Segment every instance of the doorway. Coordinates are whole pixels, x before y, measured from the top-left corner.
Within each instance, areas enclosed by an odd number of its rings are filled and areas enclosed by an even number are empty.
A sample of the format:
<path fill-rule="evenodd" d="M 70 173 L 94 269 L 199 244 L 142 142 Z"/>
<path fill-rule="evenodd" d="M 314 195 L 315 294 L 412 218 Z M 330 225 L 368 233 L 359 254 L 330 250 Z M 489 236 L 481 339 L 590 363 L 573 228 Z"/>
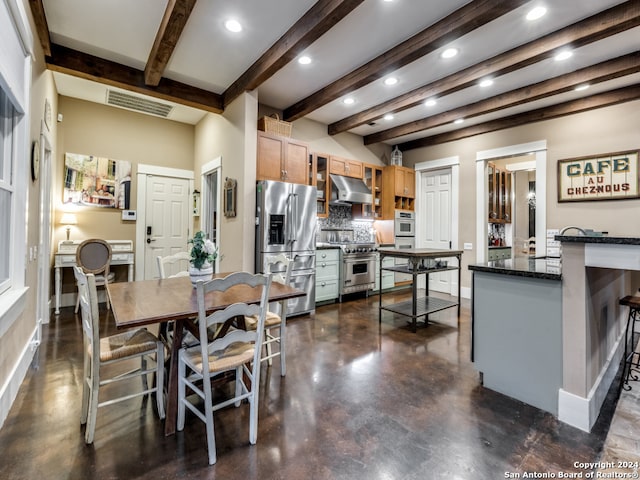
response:
<path fill-rule="evenodd" d="M 488 170 L 488 162 L 498 159 L 530 154 L 535 162 L 535 201 L 536 205 L 535 222 L 535 257 L 542 257 L 546 255 L 546 189 L 547 147 L 546 140 L 477 152 L 476 157 L 476 239 L 476 259 L 479 264 L 488 261 L 489 216 Z"/>
<path fill-rule="evenodd" d="M 136 280 L 159 278 L 156 261 L 156 256 L 166 256 L 181 251 L 187 251 L 188 241 L 192 234 L 193 224 L 191 196 L 194 190 L 193 181 L 194 176 L 192 171 L 145 165 L 138 165 L 138 191 L 137 195 L 138 215 L 136 228 L 135 275 Z"/>
<path fill-rule="evenodd" d="M 51 198 L 52 152 L 51 143 L 46 132 L 46 128 L 42 121 L 40 140 L 40 201 L 39 205 L 40 225 L 39 239 L 38 264 L 37 320 L 39 325 L 49 323 L 50 319 L 50 278 L 51 270 L 50 259 L 52 232 L 51 218 L 54 203 Z"/>
<path fill-rule="evenodd" d="M 419 214 L 416 219 L 416 248 L 431 248 L 445 250 L 458 248 L 459 176 L 459 156 L 419 163 L 415 165 L 417 186 L 416 191 L 417 210 Z M 429 286 L 430 290 L 456 295 L 458 290 L 457 277 L 450 271 L 433 274 L 430 278 Z M 426 288 L 424 276 L 418 276 L 418 288 Z M 468 289 L 460 292 L 462 296 L 467 297 L 469 293 Z"/>
<path fill-rule="evenodd" d="M 203 203 L 201 217 L 201 228 L 207 236 L 216 246 L 220 252 L 221 192 L 221 156 L 202 166 L 201 172 L 202 186 L 201 184 Z M 220 254 L 216 258 L 214 266 L 214 273 L 219 271 Z"/>

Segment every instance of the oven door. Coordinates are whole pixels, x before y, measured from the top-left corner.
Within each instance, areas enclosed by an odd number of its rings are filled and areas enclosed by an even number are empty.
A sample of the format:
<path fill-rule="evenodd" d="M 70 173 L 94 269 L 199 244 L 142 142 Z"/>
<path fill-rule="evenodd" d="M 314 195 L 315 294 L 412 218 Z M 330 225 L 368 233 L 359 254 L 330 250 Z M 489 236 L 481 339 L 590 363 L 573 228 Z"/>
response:
<path fill-rule="evenodd" d="M 395 219 L 395 236 L 398 237 L 402 236 L 407 238 L 407 236 L 411 237 L 415 236 L 415 220 L 411 219 Z"/>
<path fill-rule="evenodd" d="M 348 293 L 354 291 L 366 290 L 370 286 L 375 283 L 375 255 L 366 255 L 362 256 L 351 256 L 343 258 L 343 264 L 342 289 L 343 293 Z"/>

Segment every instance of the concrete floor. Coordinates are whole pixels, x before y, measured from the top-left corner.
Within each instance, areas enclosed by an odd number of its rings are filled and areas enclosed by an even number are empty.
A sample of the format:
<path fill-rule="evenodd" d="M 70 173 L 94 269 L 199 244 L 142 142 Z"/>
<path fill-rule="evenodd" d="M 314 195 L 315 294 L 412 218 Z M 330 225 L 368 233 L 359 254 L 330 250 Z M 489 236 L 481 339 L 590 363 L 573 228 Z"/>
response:
<path fill-rule="evenodd" d="M 80 419 L 82 360 L 82 335 L 80 321 L 68 307 L 43 330 L 43 342 L 0 433 L 0 479 L 202 479 L 495 479 L 525 472 L 586 472 L 575 463 L 596 463 L 608 453 L 626 455 L 619 443 L 624 434 L 607 435 L 617 402 L 617 388 L 613 386 L 591 434 L 560 423 L 551 415 L 483 387 L 470 359 L 470 323 L 469 302 L 464 300 L 459 324 L 453 308 L 432 315 L 434 322 L 412 334 L 404 319 L 385 311 L 381 327 L 378 322 L 378 297 L 354 296 L 341 303 L 319 307 L 314 315 L 289 319 L 287 330 L 288 346 L 287 377 L 280 378 L 277 359 L 261 376 L 258 442 L 253 447 L 248 440 L 248 405 L 216 412 L 217 465 L 208 466 L 204 424 L 189 416 L 184 431 L 169 437 L 163 436 L 163 423 L 157 418 L 153 400 L 138 398 L 99 410 L 94 444 L 85 446 Z M 618 412 L 613 423 L 632 434 L 640 414 L 635 399 L 629 415 Z M 102 335 L 114 333 L 112 316 L 101 306 Z M 385 296 L 385 302 L 409 298 L 407 291 Z M 621 406 L 632 396 L 624 394 Z M 632 446 L 638 451 L 638 436 Z"/>

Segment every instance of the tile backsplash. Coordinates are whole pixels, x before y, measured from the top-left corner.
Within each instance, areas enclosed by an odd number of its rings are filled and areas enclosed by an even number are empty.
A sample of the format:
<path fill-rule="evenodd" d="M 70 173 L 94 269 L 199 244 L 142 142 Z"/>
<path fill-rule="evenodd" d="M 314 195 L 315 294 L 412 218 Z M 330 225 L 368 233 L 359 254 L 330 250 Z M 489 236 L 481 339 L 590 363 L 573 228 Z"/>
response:
<path fill-rule="evenodd" d="M 317 222 L 318 226 L 318 230 L 334 229 L 345 230 L 354 230 L 354 240 L 357 242 L 370 242 L 372 237 L 371 233 L 373 228 L 371 221 L 366 221 L 354 220 L 352 216 L 351 206 L 333 205 L 329 205 L 329 218 L 318 218 Z"/>

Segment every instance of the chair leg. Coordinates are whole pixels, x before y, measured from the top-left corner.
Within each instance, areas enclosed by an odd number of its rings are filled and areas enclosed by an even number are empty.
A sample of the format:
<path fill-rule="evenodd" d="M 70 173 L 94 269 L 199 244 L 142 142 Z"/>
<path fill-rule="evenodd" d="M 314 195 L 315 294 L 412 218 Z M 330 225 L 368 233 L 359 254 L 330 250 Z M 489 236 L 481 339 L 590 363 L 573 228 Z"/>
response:
<path fill-rule="evenodd" d="M 142 381 L 143 390 L 147 390 L 148 388 L 148 381 L 147 374 L 141 375 Z M 141 370 L 144 371 L 147 369 L 147 364 L 146 357 L 147 356 L 143 355 L 140 357 L 141 361 Z"/>
<path fill-rule="evenodd" d="M 178 363 L 178 402 L 177 425 L 177 431 L 181 431 L 184 429 L 186 409 L 184 402 L 186 401 L 185 396 L 185 386 L 184 379 L 186 375 L 186 366 L 182 358 L 179 358 Z"/>
<path fill-rule="evenodd" d="M 78 291 L 77 296 L 76 303 L 74 312 L 77 313 L 78 313 L 79 309 L 80 296 Z"/>
<path fill-rule="evenodd" d="M 81 422 L 81 426 L 87 423 L 88 412 L 90 407 L 90 397 L 91 395 L 89 383 L 90 379 L 89 375 L 90 369 L 90 365 L 91 359 L 87 352 L 87 347 L 85 341 L 85 348 L 83 374 L 83 384 L 82 399 Z"/>
<path fill-rule="evenodd" d="M 258 412 L 258 386 L 253 384 L 257 379 L 252 380 L 251 394 L 248 398 L 250 406 L 250 411 L 249 440 L 252 445 L 255 445 L 257 441 L 257 434 Z"/>
<path fill-rule="evenodd" d="M 85 442 L 89 444 L 93 443 L 96 424 L 97 416 L 99 393 L 99 379 L 95 374 L 92 379 L 92 385 L 89 397 L 90 398 L 87 423 L 85 433 Z"/>
<path fill-rule="evenodd" d="M 215 464 L 217 460 L 216 453 L 215 433 L 214 424 L 213 410 L 212 405 L 212 399 L 210 393 L 208 396 L 205 392 L 205 406 L 206 432 L 207 440 L 208 456 L 209 464 L 211 465 Z M 210 379 L 204 381 L 210 383 Z M 209 387 L 209 392 L 211 391 Z"/>
<path fill-rule="evenodd" d="M 286 350 L 285 346 L 286 332 L 285 324 L 287 319 L 283 317 L 280 327 L 279 336 L 280 359 L 281 369 L 281 375 L 283 378 L 286 374 L 286 358 L 285 354 Z"/>
<path fill-rule="evenodd" d="M 236 368 L 236 374 L 235 393 L 235 397 L 239 397 L 242 393 L 242 384 L 243 368 L 244 367 L 240 366 Z M 234 403 L 235 407 L 239 407 L 242 401 L 238 400 Z"/>
<path fill-rule="evenodd" d="M 155 393 L 159 418 L 161 419 L 165 418 L 164 398 L 164 345 L 161 341 L 157 342 L 156 369 L 156 389 Z"/>
<path fill-rule="evenodd" d="M 268 366 L 272 366 L 272 360 L 271 356 L 272 352 L 271 342 L 267 343 L 266 344 L 266 349 L 268 360 Z M 270 329 L 265 328 L 264 335 L 264 336 L 266 340 L 270 340 Z"/>

